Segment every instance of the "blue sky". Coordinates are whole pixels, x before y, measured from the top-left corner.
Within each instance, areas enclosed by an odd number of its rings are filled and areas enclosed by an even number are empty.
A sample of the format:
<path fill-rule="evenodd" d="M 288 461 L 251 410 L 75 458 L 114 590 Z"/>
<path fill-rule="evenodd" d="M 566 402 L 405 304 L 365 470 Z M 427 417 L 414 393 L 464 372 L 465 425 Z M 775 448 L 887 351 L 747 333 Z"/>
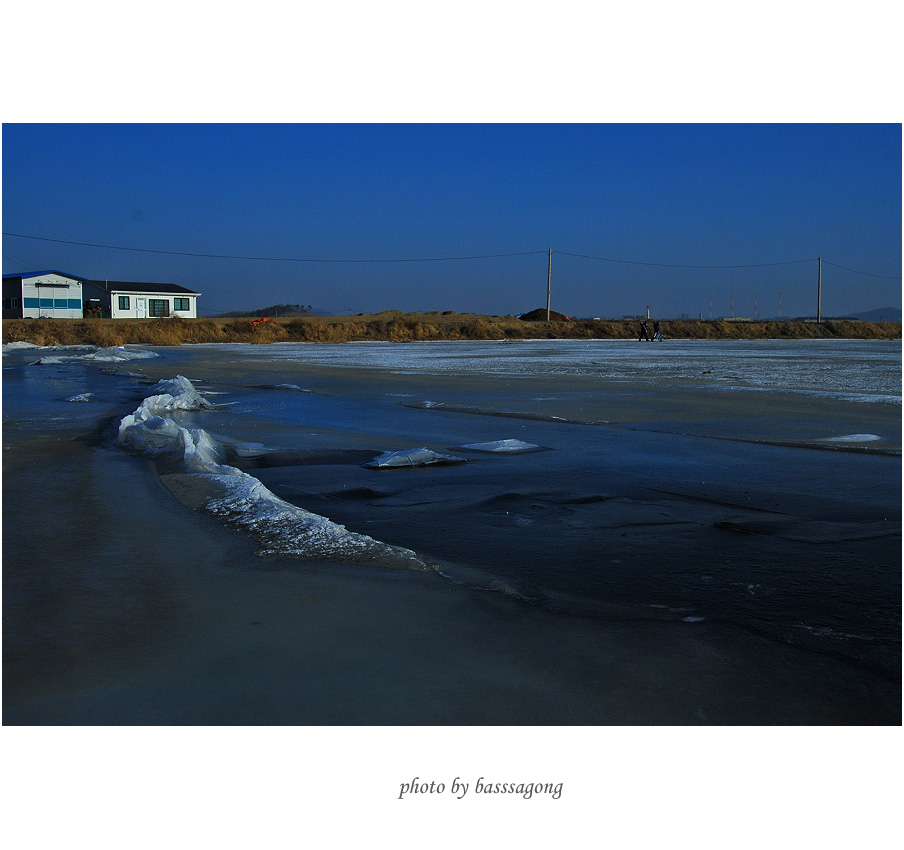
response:
<path fill-rule="evenodd" d="M 508 254 L 524 255 L 438 262 L 322 263 L 192 257 L 64 244 L 3 235 L 3 273 L 52 268 L 94 278 L 174 282 L 202 291 L 201 308 L 207 313 L 296 301 L 330 312 L 427 309 L 514 315 L 546 304 L 547 249 L 553 248 L 552 307 L 573 316 L 618 316 L 650 310 L 656 316 L 788 316 L 816 314 L 817 256 L 823 256 L 823 315 L 901 305 L 901 126 L 896 124 L 796 124 L 288 124 L 7 124 L 3 126 L 3 232 L 53 239 L 181 253 L 326 260 L 388 260 Z M 682 268 L 678 266 L 756 266 L 752 268 Z"/>

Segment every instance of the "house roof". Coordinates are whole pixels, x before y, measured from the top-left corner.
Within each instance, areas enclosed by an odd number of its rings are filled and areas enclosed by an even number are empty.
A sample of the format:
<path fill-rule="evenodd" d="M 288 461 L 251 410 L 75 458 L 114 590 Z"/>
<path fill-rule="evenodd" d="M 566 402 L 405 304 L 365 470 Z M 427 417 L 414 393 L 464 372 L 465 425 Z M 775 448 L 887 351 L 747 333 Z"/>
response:
<path fill-rule="evenodd" d="M 202 293 L 174 284 L 168 283 L 136 282 L 91 280 L 64 272 L 56 270 L 45 270 L 6 274 L 2 275 L 3 279 L 25 279 L 50 274 L 54 274 L 94 285 L 104 289 L 109 292 L 137 292 L 193 295 L 197 296 Z"/>
<path fill-rule="evenodd" d="M 18 278 L 28 278 L 40 276 L 48 274 L 56 274 L 76 280 L 82 281 L 86 281 L 87 279 L 65 272 L 51 269 L 52 270 L 34 271 L 6 274 L 2 275 L 3 279 Z"/>
<path fill-rule="evenodd" d="M 155 293 L 200 295 L 200 293 L 175 284 L 165 283 L 139 282 L 130 282 L 109 280 L 105 281 L 92 280 L 87 282 L 100 287 L 110 292 L 136 292 Z"/>

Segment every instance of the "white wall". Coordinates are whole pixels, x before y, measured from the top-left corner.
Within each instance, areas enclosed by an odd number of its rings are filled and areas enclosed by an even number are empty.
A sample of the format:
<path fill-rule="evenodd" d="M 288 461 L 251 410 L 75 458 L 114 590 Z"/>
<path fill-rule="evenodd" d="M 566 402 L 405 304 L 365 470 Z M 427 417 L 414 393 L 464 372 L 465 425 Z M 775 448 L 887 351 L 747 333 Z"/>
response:
<path fill-rule="evenodd" d="M 179 295 L 155 293 L 151 291 L 145 292 L 118 292 L 114 290 L 110 292 L 111 300 L 111 318 L 151 318 L 150 300 L 162 300 L 167 302 L 169 315 L 176 315 L 186 318 L 197 318 L 197 295 Z M 189 310 L 174 310 L 174 298 L 188 299 L 189 305 Z M 120 297 L 128 298 L 128 309 L 121 309 L 119 305 Z M 142 299 L 144 309 L 142 310 Z"/>
<path fill-rule="evenodd" d="M 50 317 L 55 318 L 83 318 L 82 302 L 82 284 L 78 280 L 54 273 L 49 273 L 32 277 L 22 278 L 22 314 L 24 318 Z"/>

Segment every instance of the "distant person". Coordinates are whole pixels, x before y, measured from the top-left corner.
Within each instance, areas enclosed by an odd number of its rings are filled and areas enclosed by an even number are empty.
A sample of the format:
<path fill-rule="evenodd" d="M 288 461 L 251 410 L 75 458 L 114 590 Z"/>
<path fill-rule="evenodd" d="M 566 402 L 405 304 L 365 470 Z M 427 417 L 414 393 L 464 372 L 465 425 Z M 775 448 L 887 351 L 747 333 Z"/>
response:
<path fill-rule="evenodd" d="M 638 341 L 646 340 L 649 341 L 647 322 L 642 320 L 640 324 L 640 329 Z"/>
<path fill-rule="evenodd" d="M 655 321 L 654 324 L 653 335 L 652 340 L 658 340 L 662 341 L 664 339 L 661 330 L 661 325 L 659 321 Z"/>

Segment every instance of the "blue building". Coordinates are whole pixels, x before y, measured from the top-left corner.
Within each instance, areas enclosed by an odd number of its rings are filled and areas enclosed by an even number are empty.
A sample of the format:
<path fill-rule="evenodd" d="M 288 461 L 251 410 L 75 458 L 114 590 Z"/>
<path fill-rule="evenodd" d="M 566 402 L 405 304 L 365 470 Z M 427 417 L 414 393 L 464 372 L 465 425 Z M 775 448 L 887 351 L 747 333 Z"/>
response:
<path fill-rule="evenodd" d="M 83 318 L 83 291 L 84 279 L 56 270 L 3 275 L 2 300 L 2 318 L 36 318 L 41 317 L 64 318 Z"/>
<path fill-rule="evenodd" d="M 176 284 L 90 280 L 55 270 L 3 275 L 2 318 L 80 318 L 84 316 L 114 318 L 158 318 L 176 316 L 196 318 L 199 293 Z"/>

